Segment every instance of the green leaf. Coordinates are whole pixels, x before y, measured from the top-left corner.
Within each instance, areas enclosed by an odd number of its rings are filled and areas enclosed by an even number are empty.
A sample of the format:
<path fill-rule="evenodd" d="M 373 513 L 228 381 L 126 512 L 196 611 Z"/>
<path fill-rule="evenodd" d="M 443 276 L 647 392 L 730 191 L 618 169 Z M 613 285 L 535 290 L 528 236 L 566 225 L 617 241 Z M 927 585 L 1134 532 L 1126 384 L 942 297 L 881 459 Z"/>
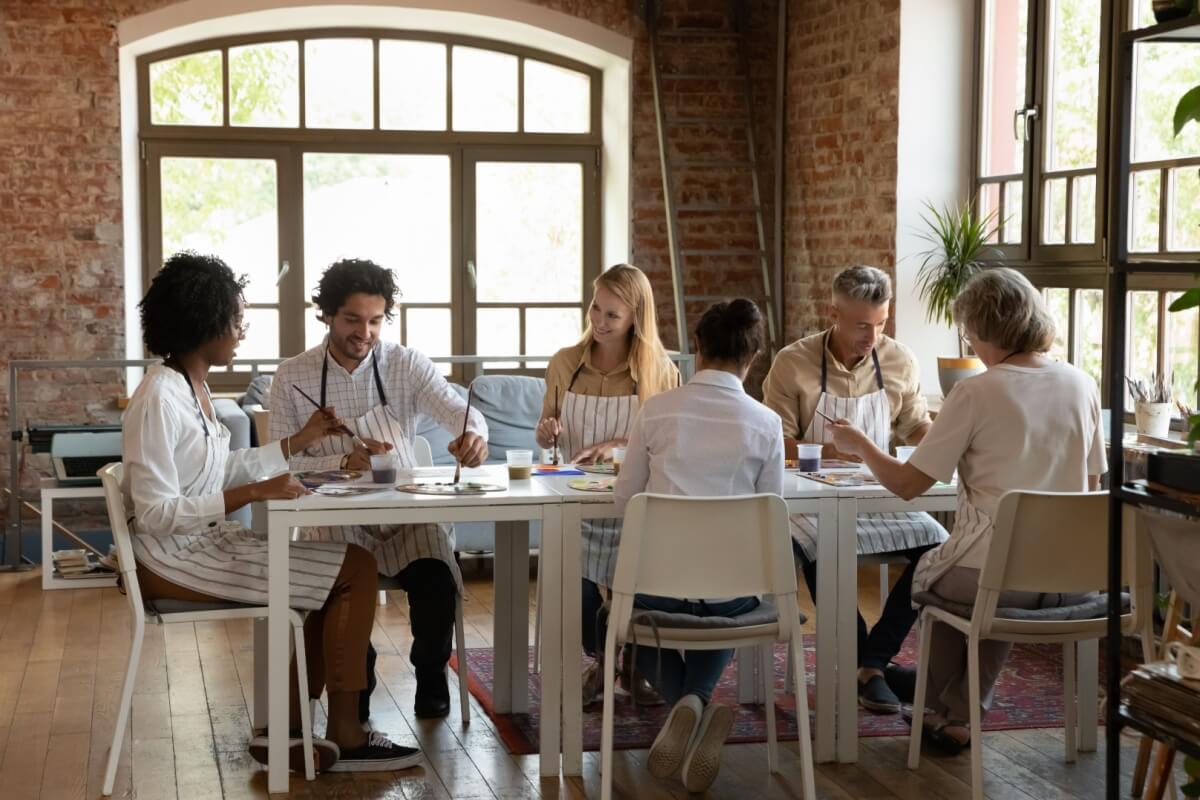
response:
<path fill-rule="evenodd" d="M 1174 134 L 1177 138 L 1187 123 L 1194 120 L 1200 123 L 1200 86 L 1196 86 L 1184 94 L 1177 104 L 1174 115 Z"/>
<path fill-rule="evenodd" d="M 1193 288 L 1187 290 L 1183 293 L 1169 306 L 1168 310 L 1172 312 L 1180 311 L 1200 306 L 1200 288 Z"/>
<path fill-rule="evenodd" d="M 1188 442 L 1189 446 L 1200 440 L 1200 414 L 1192 415 L 1188 418 L 1189 429 Z"/>
<path fill-rule="evenodd" d="M 1190 776 L 1200 777 L 1200 760 L 1189 756 L 1185 758 L 1184 765 L 1185 772 Z"/>
<path fill-rule="evenodd" d="M 1200 780 L 1195 780 L 1190 783 L 1180 788 L 1181 793 L 1186 797 L 1200 797 Z"/>

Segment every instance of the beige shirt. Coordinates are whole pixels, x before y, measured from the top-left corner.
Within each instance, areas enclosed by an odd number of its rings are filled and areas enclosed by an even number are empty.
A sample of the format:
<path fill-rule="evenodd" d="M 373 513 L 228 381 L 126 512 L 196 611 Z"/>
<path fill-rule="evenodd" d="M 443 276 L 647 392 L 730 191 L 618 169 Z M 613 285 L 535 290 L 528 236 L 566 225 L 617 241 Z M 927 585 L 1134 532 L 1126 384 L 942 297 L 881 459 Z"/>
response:
<path fill-rule="evenodd" d="M 560 349 L 552 358 L 546 370 L 546 389 L 541 418 L 555 416 L 556 388 L 558 392 L 558 400 L 560 414 L 562 400 L 569 387 L 571 391 L 582 395 L 606 397 L 626 396 L 636 394 L 636 381 L 627 360 L 611 371 L 602 372 L 591 364 L 590 349 L 585 343 Z M 679 386 L 679 370 L 672 365 L 674 376 L 674 385 Z M 572 378 L 578 368 L 579 372 L 572 385 Z"/>
<path fill-rule="evenodd" d="M 785 438 L 801 438 L 811 422 L 821 394 L 821 354 L 824 349 L 828 362 L 827 387 L 829 392 L 840 397 L 860 397 L 879 390 L 873 360 L 869 355 L 852 369 L 845 367 L 824 345 L 826 331 L 796 341 L 778 353 L 763 384 L 763 402 L 781 417 Z M 876 346 L 886 394 L 889 401 L 894 435 L 905 441 L 921 425 L 930 421 L 926 403 L 920 389 L 918 364 L 912 352 L 894 339 L 885 335 L 880 337 Z"/>

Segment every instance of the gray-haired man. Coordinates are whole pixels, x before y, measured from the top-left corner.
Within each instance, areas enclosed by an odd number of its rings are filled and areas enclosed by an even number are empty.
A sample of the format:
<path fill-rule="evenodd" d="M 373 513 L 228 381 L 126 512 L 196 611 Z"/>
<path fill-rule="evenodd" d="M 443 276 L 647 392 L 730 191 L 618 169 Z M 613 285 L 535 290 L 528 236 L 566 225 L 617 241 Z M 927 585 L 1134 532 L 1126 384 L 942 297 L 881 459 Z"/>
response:
<path fill-rule="evenodd" d="M 778 354 L 764 383 L 764 403 L 782 417 L 784 439 L 823 444 L 825 458 L 843 457 L 831 445 L 832 430 L 821 414 L 836 420 L 845 419 L 872 438 L 881 449 L 888 451 L 893 440 L 916 445 L 929 430 L 930 418 L 920 390 L 918 365 L 911 351 L 882 332 L 889 317 L 892 288 L 888 275 L 875 267 L 855 266 L 844 270 L 834 278 L 830 328 L 792 343 Z M 910 563 L 888 596 L 878 623 L 869 631 L 860 613 L 858 620 L 859 697 L 862 705 L 875 713 L 898 713 L 901 700 L 911 701 L 913 678 L 911 670 L 890 665 L 917 617 L 910 600 L 913 569 L 921 553 L 948 538 L 944 529 L 925 513 L 896 513 L 860 516 L 858 527 L 858 554 L 887 554 L 906 557 Z M 804 514 L 792 516 L 793 547 L 815 602 L 816 594 L 816 520 Z"/>

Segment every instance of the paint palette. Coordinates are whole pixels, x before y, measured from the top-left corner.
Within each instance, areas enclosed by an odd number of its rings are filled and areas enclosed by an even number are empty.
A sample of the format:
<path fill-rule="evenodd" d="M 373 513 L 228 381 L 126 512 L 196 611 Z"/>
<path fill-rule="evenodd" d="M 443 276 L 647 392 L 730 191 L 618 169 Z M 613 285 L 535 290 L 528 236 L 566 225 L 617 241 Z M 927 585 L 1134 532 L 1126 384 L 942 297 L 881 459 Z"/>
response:
<path fill-rule="evenodd" d="M 363 472 L 359 470 L 343 470 L 303 471 L 294 473 L 294 477 L 307 488 L 314 489 L 328 484 L 343 483 L 356 480 L 362 477 Z"/>
<path fill-rule="evenodd" d="M 614 465 L 611 463 L 599 462 L 601 463 L 583 464 L 576 464 L 576 468 L 586 473 L 606 475 L 616 475 Z"/>
<path fill-rule="evenodd" d="M 579 491 L 589 492 L 608 493 L 613 492 L 615 480 L 610 479 L 575 479 L 568 482 L 569 488 Z"/>
<path fill-rule="evenodd" d="M 449 482 L 429 483 L 414 483 L 401 485 L 396 487 L 397 491 L 416 494 L 460 496 L 467 495 L 479 495 L 488 493 L 505 491 L 507 487 L 471 481 L 463 481 L 457 484 Z"/>

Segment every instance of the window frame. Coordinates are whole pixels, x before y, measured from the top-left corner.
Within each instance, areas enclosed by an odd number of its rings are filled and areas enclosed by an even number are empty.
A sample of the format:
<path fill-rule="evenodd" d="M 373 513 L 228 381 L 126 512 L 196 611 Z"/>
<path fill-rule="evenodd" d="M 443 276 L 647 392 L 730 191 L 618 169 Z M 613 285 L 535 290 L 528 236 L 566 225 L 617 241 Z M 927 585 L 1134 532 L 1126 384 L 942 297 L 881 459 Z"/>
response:
<path fill-rule="evenodd" d="M 584 164 L 584 275 L 579 307 L 585 320 L 591 283 L 601 272 L 601 188 L 603 71 L 552 53 L 497 40 L 406 29 L 350 27 L 326 27 L 255 33 L 209 39 L 143 54 L 136 60 L 142 237 L 142 284 L 147 285 L 162 264 L 160 159 L 164 156 L 274 158 L 277 165 L 279 262 L 288 261 L 292 269 L 279 283 L 280 358 L 295 356 L 305 349 L 304 315 L 313 312 L 304 290 L 303 159 L 305 152 L 389 154 L 447 154 L 451 161 L 451 281 L 452 355 L 474 355 L 474 296 L 466 281 L 465 235 L 466 219 L 464 160 L 469 153 L 491 151 L 510 153 L 510 160 L 551 162 L 576 159 Z M 373 41 L 373 119 L 371 128 L 305 128 L 305 44 L 309 39 L 364 38 Z M 380 40 L 435 42 L 446 46 L 446 129 L 439 132 L 381 129 L 380 111 Z M 298 42 L 298 123 L 296 127 L 230 126 L 229 48 L 290 41 Z M 457 45 L 517 56 L 517 132 L 453 131 L 453 48 Z M 212 50 L 221 51 L 222 125 L 154 124 L 151 119 L 150 64 Z M 586 74 L 590 81 L 589 130 L 585 133 L 525 132 L 524 64 L 527 58 Z M 244 388 L 251 376 L 246 372 L 214 372 L 209 382 L 215 390 L 233 391 Z M 450 379 L 463 380 L 469 377 L 463 365 L 455 364 Z M 526 367 L 512 372 L 541 375 L 542 369 Z M 443 304 L 413 303 L 411 307 L 447 307 Z"/>

